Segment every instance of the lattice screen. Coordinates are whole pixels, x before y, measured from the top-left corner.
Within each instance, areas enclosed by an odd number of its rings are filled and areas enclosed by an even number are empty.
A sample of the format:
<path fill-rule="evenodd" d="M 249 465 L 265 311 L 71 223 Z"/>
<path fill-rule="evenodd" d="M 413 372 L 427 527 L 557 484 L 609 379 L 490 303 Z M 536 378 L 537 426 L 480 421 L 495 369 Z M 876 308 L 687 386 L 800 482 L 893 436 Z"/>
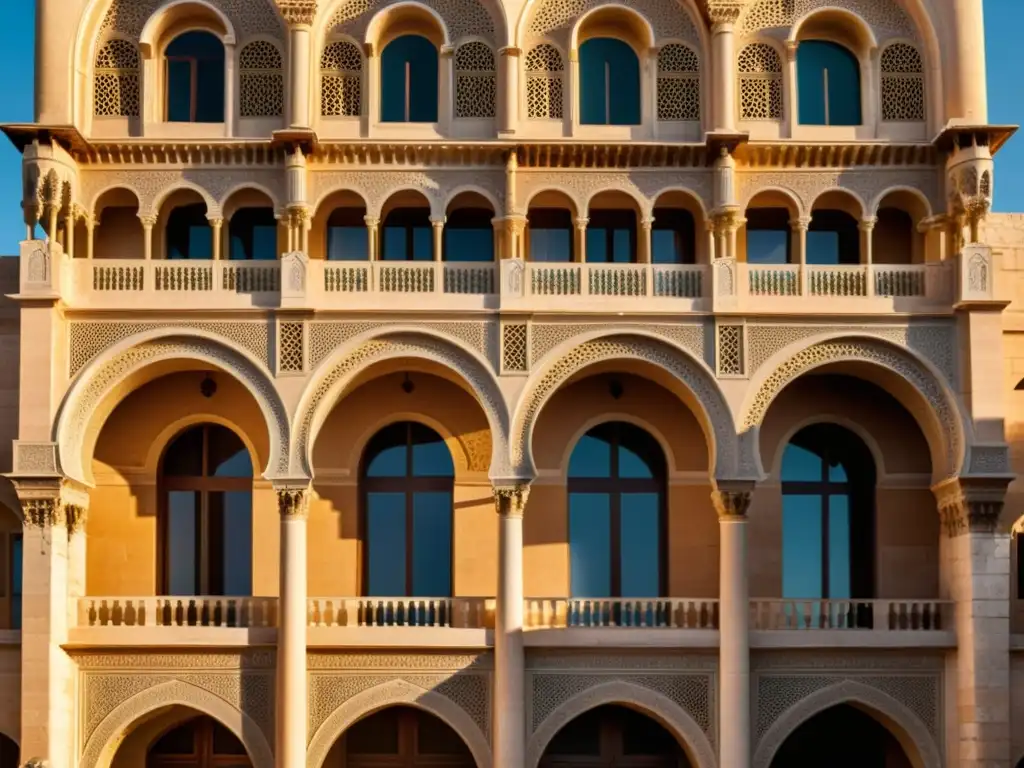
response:
<path fill-rule="evenodd" d="M 140 113 L 140 63 L 138 50 L 133 43 L 122 39 L 112 39 L 102 46 L 97 55 L 94 70 L 94 115 L 101 117 L 137 117 Z"/>
<path fill-rule="evenodd" d="M 265 117 L 282 116 L 284 107 L 284 78 L 282 54 L 274 44 L 268 41 L 258 40 L 245 45 L 239 56 L 240 88 L 240 113 L 242 117 Z"/>
<path fill-rule="evenodd" d="M 526 57 L 527 102 L 529 118 L 561 119 L 563 115 L 563 81 L 564 65 L 561 53 L 552 45 L 546 43 L 535 46 Z"/>
<path fill-rule="evenodd" d="M 919 122 L 925 120 L 925 104 L 923 63 L 919 51 L 913 46 L 906 43 L 899 42 L 888 45 L 883 51 L 880 58 L 882 120 L 888 122 Z"/>
<path fill-rule="evenodd" d="M 783 116 L 783 89 L 781 61 L 777 51 L 770 45 L 765 43 L 753 43 L 744 47 L 738 56 L 738 70 L 741 120 L 781 120 Z"/>
<path fill-rule="evenodd" d="M 513 373 L 526 372 L 528 368 L 528 326 L 524 323 L 510 323 L 502 325 L 502 372 L 509 372 Z"/>
<path fill-rule="evenodd" d="M 361 113 L 361 92 L 363 61 L 360 51 L 352 42 L 338 41 L 327 45 L 321 57 L 321 116 L 343 116 L 358 117 Z"/>
<path fill-rule="evenodd" d="M 658 53 L 658 70 L 657 87 L 658 119 L 669 121 L 693 121 L 700 120 L 700 71 L 699 58 L 694 50 L 683 44 L 674 43 L 663 46 Z"/>
<path fill-rule="evenodd" d="M 279 326 L 278 355 L 278 367 L 279 373 L 301 373 L 304 369 L 304 346 L 305 326 L 303 322 L 281 322 Z"/>
<path fill-rule="evenodd" d="M 717 329 L 717 367 L 719 376 L 742 376 L 744 372 L 744 354 L 743 325 L 719 325 Z"/>
<path fill-rule="evenodd" d="M 470 41 L 459 46 L 454 55 L 456 91 L 455 112 L 457 118 L 486 118 L 495 116 L 496 88 L 496 72 L 494 54 L 491 48 L 485 43 L 478 41 Z"/>

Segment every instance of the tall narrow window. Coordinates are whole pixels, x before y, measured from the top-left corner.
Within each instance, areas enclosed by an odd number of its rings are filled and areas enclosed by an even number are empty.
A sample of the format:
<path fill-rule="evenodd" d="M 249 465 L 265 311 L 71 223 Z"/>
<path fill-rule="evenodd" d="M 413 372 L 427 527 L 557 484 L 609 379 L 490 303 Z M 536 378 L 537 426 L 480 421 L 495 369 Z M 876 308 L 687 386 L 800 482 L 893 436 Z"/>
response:
<path fill-rule="evenodd" d="M 230 242 L 229 257 L 233 260 L 276 260 L 278 255 L 277 250 L 277 221 L 271 208 L 242 208 L 235 212 L 229 223 Z"/>
<path fill-rule="evenodd" d="M 364 510 L 364 593 L 368 596 L 446 597 L 451 595 L 452 516 L 454 468 L 450 452 L 440 436 L 426 426 L 412 422 L 400 422 L 385 428 L 372 438 L 363 456 L 362 483 Z"/>
<path fill-rule="evenodd" d="M 570 589 L 572 597 L 656 597 L 664 593 L 665 581 L 663 553 L 665 458 L 658 443 L 645 431 L 627 423 L 609 422 L 596 427 L 579 439 L 570 458 L 568 472 L 570 563 Z"/>
<path fill-rule="evenodd" d="M 838 44 L 817 40 L 801 41 L 797 50 L 798 109 L 800 125 L 858 126 L 862 123 L 861 106 L 861 83 L 859 62 L 852 52 Z"/>
<path fill-rule="evenodd" d="M 655 208 L 651 239 L 651 262 L 657 264 L 691 264 L 696 262 L 696 229 L 693 215 L 687 210 L 663 208 Z"/>
<path fill-rule="evenodd" d="M 94 86 L 94 114 L 99 117 L 138 117 L 140 104 L 139 55 L 137 48 L 132 42 L 121 39 L 109 40 L 100 50 L 95 61 Z"/>
<path fill-rule="evenodd" d="M 223 43 L 214 35 L 208 32 L 194 31 L 181 34 L 169 44 L 165 52 L 166 64 L 165 80 L 167 93 L 166 118 L 169 122 L 219 123 L 225 120 L 224 82 L 225 70 L 225 53 Z"/>
<path fill-rule="evenodd" d="M 161 467 L 162 503 L 160 529 L 163 541 L 160 579 L 162 592 L 169 595 L 211 595 L 246 596 L 251 594 L 252 556 L 252 466 L 248 450 L 234 432 L 218 425 L 206 424 L 189 429 L 174 439 L 165 452 Z"/>
<path fill-rule="evenodd" d="M 472 41 L 459 46 L 454 55 L 456 96 L 455 103 L 455 117 L 460 118 L 481 118 L 494 117 L 497 91 L 494 53 L 487 44 L 479 41 Z"/>
<path fill-rule="evenodd" d="M 362 54 L 353 42 L 337 41 L 326 46 L 321 58 L 321 115 L 326 116 L 358 117 L 361 113 Z"/>
<path fill-rule="evenodd" d="M 395 261 L 429 261 L 433 259 L 432 227 L 428 208 L 398 208 L 389 212 L 384 220 L 382 231 L 381 259 Z"/>
<path fill-rule="evenodd" d="M 417 35 L 405 35 L 390 41 L 381 53 L 381 121 L 386 122 L 403 122 L 432 123 L 438 120 L 438 51 L 427 38 Z"/>
<path fill-rule="evenodd" d="M 846 429 L 834 425 L 822 424 L 808 427 L 797 433 L 785 449 L 782 461 L 783 524 L 783 596 L 787 598 L 871 598 L 874 591 L 874 508 L 875 472 L 873 460 L 862 441 Z"/>
<path fill-rule="evenodd" d="M 657 102 L 658 119 L 664 121 L 695 121 L 700 119 L 700 73 L 699 59 L 695 51 L 686 45 L 674 43 L 663 46 L 658 53 Z"/>
<path fill-rule="evenodd" d="M 880 57 L 881 81 L 881 110 L 883 122 L 919 122 L 925 119 L 924 67 L 920 54 L 915 47 L 906 43 L 897 42 L 886 47 Z"/>
<path fill-rule="evenodd" d="M 636 261 L 636 214 L 629 210 L 608 210 L 600 209 L 590 211 L 588 225 L 586 231 L 586 261 L 598 263 L 631 263 Z"/>
<path fill-rule="evenodd" d="M 613 38 L 590 38 L 579 46 L 580 97 L 581 124 L 607 125 L 637 125 L 641 123 L 640 94 L 640 73 L 638 57 L 631 47 L 623 41 Z"/>
<path fill-rule="evenodd" d="M 271 117 L 283 115 L 284 105 L 284 70 L 281 52 L 273 43 L 263 40 L 257 40 L 246 45 L 239 54 L 240 110 L 241 117 Z"/>
<path fill-rule="evenodd" d="M 173 209 L 168 218 L 166 229 L 166 259 L 213 259 L 213 240 L 212 229 L 206 216 L 206 206 L 202 203 L 180 206 Z"/>
<path fill-rule="evenodd" d="M 743 48 L 738 57 L 740 116 L 740 120 L 781 120 L 783 116 L 783 89 L 781 61 L 777 52 L 772 46 L 765 43 L 753 43 Z"/>
<path fill-rule="evenodd" d="M 527 85 L 527 112 L 529 118 L 552 119 L 561 119 L 563 115 L 563 98 L 562 83 L 564 67 L 562 56 L 558 49 L 546 42 L 533 48 L 526 57 Z"/>

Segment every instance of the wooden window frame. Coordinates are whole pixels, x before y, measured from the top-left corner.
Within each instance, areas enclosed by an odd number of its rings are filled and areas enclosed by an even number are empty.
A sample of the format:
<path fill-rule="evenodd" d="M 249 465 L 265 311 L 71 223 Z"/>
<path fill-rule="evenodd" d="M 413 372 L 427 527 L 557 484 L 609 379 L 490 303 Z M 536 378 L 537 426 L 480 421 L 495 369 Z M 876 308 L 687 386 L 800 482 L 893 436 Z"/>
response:
<path fill-rule="evenodd" d="M 200 716 L 182 723 L 178 723 L 162 732 L 151 743 L 146 753 L 145 768 L 226 768 L 230 767 L 241 768 L 252 768 L 252 761 L 243 745 L 243 754 L 219 754 L 214 751 L 214 719 L 208 716 Z M 193 743 L 193 752 L 189 754 L 152 755 L 150 750 L 165 736 L 177 729 L 192 725 Z M 218 724 L 227 731 L 226 726 Z"/>
<path fill-rule="evenodd" d="M 347 741 L 343 742 L 342 749 L 345 768 L 475 768 L 476 764 L 468 745 L 460 734 L 434 715 L 401 705 L 394 715 L 398 720 L 398 754 L 392 754 L 348 754 Z M 466 748 L 466 756 L 439 754 L 418 754 L 419 726 L 425 722 L 431 722 L 425 718 L 435 718 L 438 725 L 449 728 Z M 378 715 L 386 711 L 386 709 L 369 716 Z M 346 739 L 346 733 L 341 738 Z"/>
<path fill-rule="evenodd" d="M 655 493 L 658 498 L 658 581 L 659 597 L 666 596 L 668 591 L 667 552 L 668 524 L 667 517 L 667 477 L 665 471 L 660 475 L 652 468 L 653 478 L 622 478 L 618 476 L 619 466 L 619 448 L 622 443 L 622 422 L 605 422 L 585 432 L 584 438 L 595 429 L 612 426 L 611 457 L 610 473 L 608 478 L 567 477 L 567 499 L 571 502 L 572 493 L 609 495 L 610 541 L 609 545 L 611 594 L 603 597 L 614 599 L 639 597 L 634 595 L 622 595 L 621 582 L 621 542 L 622 496 L 626 494 Z M 647 433 L 653 443 L 655 438 Z M 570 561 L 570 580 L 571 584 L 571 565 Z M 567 515 L 570 508 L 567 504 Z"/>
<path fill-rule="evenodd" d="M 538 768 L 680 768 L 691 765 L 681 746 L 680 753 L 685 763 L 678 756 L 668 755 L 627 755 L 624 750 L 625 736 L 624 724 L 620 718 L 615 717 L 615 709 L 620 705 L 613 705 L 602 712 L 599 736 L 600 751 L 598 755 L 549 755 L 546 750 L 540 759 Z M 651 717 L 644 715 L 656 723 Z"/>
<path fill-rule="evenodd" d="M 404 261 L 410 263 L 420 263 L 425 264 L 433 260 L 433 232 L 429 208 L 419 207 L 402 207 L 390 211 L 380 224 L 380 241 L 379 260 L 383 262 L 391 261 L 399 264 L 403 260 L 384 259 L 387 246 L 387 229 L 402 229 L 405 233 L 405 252 Z M 427 220 L 426 228 L 430 234 L 431 242 L 431 259 L 415 259 L 415 241 L 414 232 L 418 229 L 423 229 L 423 225 L 415 223 L 414 219 L 418 214 L 413 212 L 423 211 L 427 211 Z M 388 223 L 388 217 L 396 216 L 397 223 Z"/>

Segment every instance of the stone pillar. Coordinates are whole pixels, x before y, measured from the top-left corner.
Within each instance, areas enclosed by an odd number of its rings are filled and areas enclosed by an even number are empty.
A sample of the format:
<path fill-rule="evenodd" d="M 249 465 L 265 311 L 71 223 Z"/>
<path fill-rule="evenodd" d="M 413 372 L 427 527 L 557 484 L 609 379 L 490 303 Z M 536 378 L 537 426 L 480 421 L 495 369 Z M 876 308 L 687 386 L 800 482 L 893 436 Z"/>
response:
<path fill-rule="evenodd" d="M 638 263 L 651 263 L 653 258 L 652 253 L 652 233 L 654 217 L 644 217 L 640 222 L 640 228 L 638 246 Z"/>
<path fill-rule="evenodd" d="M 157 217 L 153 216 L 140 216 L 144 231 L 144 258 L 149 261 L 153 256 L 153 229 L 157 222 Z"/>
<path fill-rule="evenodd" d="M 494 748 L 494 768 L 524 768 L 526 754 L 525 693 L 525 658 L 523 640 L 524 595 L 523 590 L 523 513 L 529 491 L 527 483 L 492 488 L 499 517 L 498 589 L 496 605 L 495 649 Z"/>
<path fill-rule="evenodd" d="M 713 263 L 717 256 L 716 241 L 716 223 L 713 217 L 709 217 L 705 222 L 705 227 L 707 235 L 708 262 Z"/>
<path fill-rule="evenodd" d="M 741 3 L 724 0 L 709 0 L 708 11 L 713 24 L 712 52 L 715 88 L 713 108 L 713 128 L 715 132 L 732 133 L 736 132 L 736 113 L 737 109 L 736 84 L 737 79 L 734 28 L 742 7 Z"/>
<path fill-rule="evenodd" d="M 368 215 L 363 218 L 368 231 L 367 235 L 368 241 L 368 253 L 370 262 L 379 260 L 379 226 L 380 222 L 379 218 L 373 217 Z"/>
<path fill-rule="evenodd" d="M 514 134 L 518 123 L 519 85 L 519 58 L 522 52 L 518 47 L 506 46 L 498 50 L 500 61 L 500 84 L 502 100 L 498 132 L 504 134 Z"/>
<path fill-rule="evenodd" d="M 17 478 L 16 488 L 23 511 L 23 598 L 21 660 L 21 757 L 24 763 L 37 757 L 55 768 L 66 768 L 74 763 L 75 723 L 75 701 L 71 693 L 75 687 L 75 666 L 62 647 L 68 640 L 68 632 L 75 620 L 78 598 L 84 592 L 84 518 L 88 497 L 84 491 L 63 486 L 59 477 L 38 479 Z"/>
<path fill-rule="evenodd" d="M 310 104 L 312 63 L 310 51 L 311 29 L 317 10 L 317 3 L 298 0 L 277 0 L 282 14 L 289 27 L 289 82 L 286 90 L 288 94 L 288 124 L 293 129 L 308 129 L 312 126 Z"/>
<path fill-rule="evenodd" d="M 793 252 L 790 257 L 792 262 L 799 265 L 800 295 L 808 295 L 807 239 L 807 234 L 811 220 L 810 217 L 800 217 L 790 222 Z"/>
<path fill-rule="evenodd" d="M 278 624 L 277 696 L 276 703 L 277 721 L 276 768 L 304 768 L 306 760 L 307 715 L 306 665 L 307 593 L 307 517 L 310 489 L 302 483 L 295 485 L 276 485 L 280 518 L 280 578 Z"/>
<path fill-rule="evenodd" d="M 798 109 L 796 101 L 797 87 L 796 89 L 797 75 L 796 61 L 799 41 L 787 41 L 785 45 L 785 70 L 783 80 L 783 106 L 785 123 L 788 128 L 788 136 L 792 137 L 798 124 Z"/>
<path fill-rule="evenodd" d="M 950 106 L 947 110 L 948 117 L 968 125 L 983 125 L 988 123 L 984 24 L 982 3 L 975 0 L 950 0 L 953 8 L 953 18 L 950 25 L 955 42 L 955 49 L 950 58 L 954 62 L 952 74 L 952 90 L 958 98 L 958 104 Z"/>
<path fill-rule="evenodd" d="M 955 621 L 958 647 L 956 652 L 958 753 L 955 763 L 960 768 L 993 768 L 1010 765 L 1010 656 L 1009 651 L 1010 535 L 996 531 L 1009 477 L 1003 480 L 959 478 L 947 481 L 934 488 L 945 538 L 940 547 L 943 593 L 955 602 Z"/>
<path fill-rule="evenodd" d="M 454 45 L 442 45 L 440 49 L 439 63 L 440 73 L 439 101 L 438 106 L 438 123 L 443 135 L 449 135 L 453 124 L 454 112 Z"/>
<path fill-rule="evenodd" d="M 576 217 L 575 222 L 574 255 L 574 261 L 578 263 L 584 263 L 586 260 L 586 232 L 589 219 L 585 217 Z"/>
<path fill-rule="evenodd" d="M 750 710 L 749 602 L 747 572 L 747 512 L 752 496 L 751 484 L 742 489 L 718 489 L 711 494 L 720 523 L 720 656 L 719 666 L 720 688 L 720 710 L 719 723 L 720 765 L 724 768 L 749 768 L 751 755 Z"/>
<path fill-rule="evenodd" d="M 445 217 L 431 217 L 430 221 L 432 228 L 432 249 L 433 261 L 438 262 L 443 261 L 443 230 L 445 223 Z"/>
<path fill-rule="evenodd" d="M 866 296 L 875 296 L 875 286 L 873 264 L 873 230 L 877 221 L 877 217 L 869 217 L 859 221 L 859 239 L 861 263 L 865 266 L 866 278 Z"/>
<path fill-rule="evenodd" d="M 209 221 L 212 232 L 212 260 L 217 261 L 223 257 L 223 252 L 222 233 L 224 221 L 222 218 L 211 218 Z"/>
<path fill-rule="evenodd" d="M 236 122 L 238 117 L 237 98 L 239 89 L 236 84 L 235 64 L 236 58 L 236 46 L 232 44 L 224 44 L 225 58 L 224 107 L 225 137 L 230 138 L 235 136 Z"/>
<path fill-rule="evenodd" d="M 75 230 L 78 211 L 78 207 L 74 204 L 69 205 L 69 211 L 65 218 L 65 231 L 66 235 L 65 246 L 65 252 L 69 258 L 75 258 Z"/>
<path fill-rule="evenodd" d="M 86 245 L 86 257 L 91 260 L 94 256 L 95 228 L 98 223 L 97 217 L 94 215 L 88 215 L 86 219 L 87 240 Z"/>
<path fill-rule="evenodd" d="M 372 126 L 381 121 L 380 90 L 380 56 L 376 48 L 371 44 L 365 44 L 364 49 L 366 60 L 366 93 L 364 97 L 367 108 L 367 125 Z"/>

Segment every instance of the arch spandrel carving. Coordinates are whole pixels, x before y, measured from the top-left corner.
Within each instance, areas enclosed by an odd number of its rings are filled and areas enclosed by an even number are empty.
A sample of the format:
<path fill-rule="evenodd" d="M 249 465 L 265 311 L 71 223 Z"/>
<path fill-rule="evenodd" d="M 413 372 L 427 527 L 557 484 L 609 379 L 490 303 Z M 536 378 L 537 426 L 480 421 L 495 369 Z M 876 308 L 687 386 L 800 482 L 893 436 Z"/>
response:
<path fill-rule="evenodd" d="M 732 412 L 712 373 L 687 351 L 664 339 L 638 333 L 611 328 L 585 339 L 575 339 L 554 349 L 547 357 L 536 364 L 515 408 L 510 437 L 509 451 L 513 469 L 522 476 L 531 476 L 534 472 L 532 456 L 532 435 L 540 414 L 550 397 L 576 373 L 596 363 L 608 360 L 634 360 L 652 364 L 664 370 L 678 380 L 691 393 L 697 410 L 694 414 L 703 427 L 709 447 L 709 462 L 713 476 L 736 479 L 737 468 L 737 439 Z"/>
<path fill-rule="evenodd" d="M 970 440 L 970 430 L 956 397 L 944 382 L 941 374 L 911 351 L 897 346 L 887 339 L 859 334 L 855 336 L 840 336 L 791 345 L 766 362 L 761 373 L 751 383 L 751 388 L 741 412 L 740 463 L 743 469 L 760 468 L 758 431 L 773 401 L 786 386 L 801 376 L 821 366 L 839 363 L 861 363 L 895 374 L 913 390 L 918 402 L 910 403 L 894 393 L 917 420 L 932 450 L 933 473 L 936 479 L 944 479 L 957 475 L 961 469 Z"/>
<path fill-rule="evenodd" d="M 553 710 L 536 728 L 528 740 L 526 765 L 530 768 L 536 768 L 540 761 L 547 746 L 561 728 L 575 718 L 594 708 L 609 704 L 617 704 L 633 708 L 657 721 L 673 734 L 685 750 L 696 768 L 713 768 L 716 764 L 714 747 L 704 730 L 684 708 L 664 694 L 640 684 L 624 680 L 609 680 L 587 688 Z"/>
<path fill-rule="evenodd" d="M 651 216 L 653 208 L 659 196 L 668 191 L 685 191 L 696 199 L 703 210 L 710 209 L 712 201 L 712 177 L 710 172 L 680 170 L 673 172 L 656 171 L 650 172 L 605 172 L 561 173 L 553 171 L 522 171 L 517 174 L 517 200 L 521 201 L 518 213 L 526 214 L 530 200 L 542 191 L 558 191 L 568 195 L 582 216 L 586 211 L 590 200 L 599 193 L 613 191 L 623 192 L 636 200 L 644 216 Z"/>
<path fill-rule="evenodd" d="M 307 752 L 307 768 L 321 768 L 330 749 L 349 727 L 362 718 L 390 706 L 403 705 L 416 707 L 441 719 L 461 737 L 473 755 L 478 768 L 490 768 L 492 763 L 490 746 L 486 735 L 471 715 L 460 705 L 444 694 L 430 688 L 431 680 L 417 676 L 412 679 L 394 679 L 379 683 L 348 698 L 330 713 L 311 735 Z M 361 677 L 357 679 L 368 683 L 370 679 Z M 334 678 L 324 678 L 336 684 Z"/>
<path fill-rule="evenodd" d="M 840 7 L 858 14 L 880 39 L 901 36 L 918 37 L 915 22 L 901 6 L 899 0 L 842 0 L 841 4 L 832 0 L 753 0 L 741 15 L 738 26 L 742 34 L 753 34 L 763 30 L 791 27 L 802 18 L 818 9 Z"/>
<path fill-rule="evenodd" d="M 387 328 L 362 335 L 327 358 L 313 374 L 301 399 L 294 420 L 294 442 L 290 462 L 291 468 L 302 476 L 312 472 L 312 453 L 319 430 L 331 409 L 343 396 L 354 377 L 376 362 L 405 357 L 438 363 L 456 373 L 481 405 L 492 434 L 492 450 L 489 473 L 495 477 L 512 477 L 512 470 L 507 451 L 509 428 L 508 409 L 494 373 L 487 361 L 455 339 L 414 328 Z"/>
<path fill-rule="evenodd" d="M 506 27 L 503 4 L 486 0 L 416 0 L 437 13 L 443 20 L 452 44 L 458 43 L 463 38 L 478 37 L 498 46 L 504 44 Z M 326 22 L 322 29 L 322 36 L 345 35 L 363 41 L 373 18 L 382 10 L 403 0 L 337 0 L 322 11 Z"/>
<path fill-rule="evenodd" d="M 940 750 L 927 725 L 908 707 L 879 688 L 860 681 L 847 679 L 812 693 L 781 713 L 764 734 L 757 744 L 751 768 L 769 768 L 773 757 L 789 735 L 810 718 L 834 706 L 845 704 L 859 705 L 877 718 L 882 718 L 897 729 L 900 733 L 894 733 L 906 749 L 908 742 L 917 753 L 917 760 L 914 764 L 926 768 L 939 768 L 943 765 Z"/>
<path fill-rule="evenodd" d="M 273 0 L 205 0 L 225 14 L 242 37 L 265 35 L 282 38 L 284 34 L 284 22 Z M 148 19 L 163 6 L 168 4 L 170 0 L 111 0 L 100 24 L 100 34 L 105 36 L 115 34 L 138 39 Z"/>
<path fill-rule="evenodd" d="M 181 359 L 197 361 L 213 365 L 234 377 L 251 392 L 264 416 L 270 443 L 270 453 L 265 473 L 269 478 L 287 473 L 290 447 L 290 435 L 287 413 L 268 371 L 245 352 L 226 342 L 199 331 L 182 329 L 160 329 L 125 340 L 98 357 L 85 368 L 68 390 L 55 421 L 53 439 L 58 445 L 61 470 L 70 477 L 85 483 L 90 479 L 90 441 L 99 433 L 98 413 L 120 385 L 142 370 L 160 362 Z"/>
<path fill-rule="evenodd" d="M 692 4 L 687 0 L 619 0 L 613 3 L 608 0 L 531 0 L 524 9 L 517 42 L 522 46 L 547 39 L 555 40 L 564 47 L 568 45 L 571 32 L 578 19 L 597 8 L 608 5 L 622 5 L 639 13 L 650 25 L 657 41 L 669 40 L 684 41 L 694 44 L 704 59 L 705 42 L 702 38 L 703 23 Z"/>
<path fill-rule="evenodd" d="M 179 680 L 166 680 L 150 687 L 124 700 L 105 716 L 89 737 L 83 750 L 80 764 L 100 768 L 109 768 L 125 734 L 146 715 L 156 710 L 175 705 L 182 706 L 214 718 L 236 736 L 246 749 L 254 768 L 273 768 L 274 761 L 268 738 L 260 726 L 246 713 L 240 710 L 221 697 L 196 685 Z"/>

